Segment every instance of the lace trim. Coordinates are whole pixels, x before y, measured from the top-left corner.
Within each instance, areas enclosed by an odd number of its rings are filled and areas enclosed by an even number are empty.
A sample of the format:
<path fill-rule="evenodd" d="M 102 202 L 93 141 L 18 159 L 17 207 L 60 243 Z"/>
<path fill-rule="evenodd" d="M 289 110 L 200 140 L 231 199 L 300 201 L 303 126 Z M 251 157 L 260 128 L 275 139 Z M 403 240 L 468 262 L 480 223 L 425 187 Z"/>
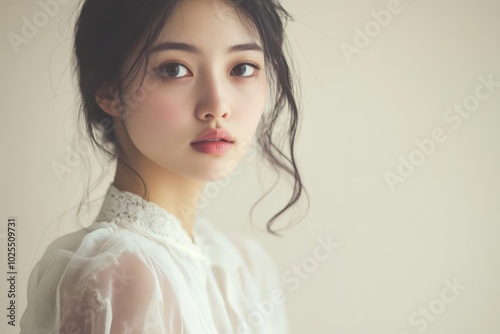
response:
<path fill-rule="evenodd" d="M 99 215 L 97 216 L 95 224 L 105 222 L 120 224 L 130 229 L 153 238 L 163 243 L 181 248 L 195 256 L 204 256 L 205 254 L 202 248 L 193 241 L 177 217 L 155 203 L 146 200 L 137 194 L 130 192 L 121 190 L 110 184 L 104 199 Z M 197 222 L 195 222 L 195 230 Z"/>

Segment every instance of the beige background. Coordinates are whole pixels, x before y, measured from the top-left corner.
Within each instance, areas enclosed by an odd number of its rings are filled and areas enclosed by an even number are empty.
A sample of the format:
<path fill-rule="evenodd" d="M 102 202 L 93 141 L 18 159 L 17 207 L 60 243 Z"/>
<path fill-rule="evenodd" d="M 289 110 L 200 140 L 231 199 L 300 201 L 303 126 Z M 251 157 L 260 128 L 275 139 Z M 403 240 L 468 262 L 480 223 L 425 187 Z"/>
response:
<path fill-rule="evenodd" d="M 262 241 L 275 259 L 283 274 L 284 290 L 293 334 L 313 333 L 370 334 L 467 334 L 472 333 L 495 334 L 500 332 L 500 245 L 498 241 L 500 234 L 500 87 L 479 91 L 484 94 L 489 93 L 458 127 L 442 118 L 454 104 L 473 103 L 480 76 L 500 83 L 500 3 L 496 0 L 456 1 L 401 1 L 399 6 L 391 7 L 388 1 L 317 1 L 287 0 L 282 3 L 297 19 L 288 26 L 289 38 L 301 79 L 304 121 L 298 140 L 298 159 L 311 199 L 310 211 L 303 221 L 284 233 L 285 238 L 275 238 L 264 233 L 264 222 L 284 204 L 291 188 L 284 184 L 255 212 L 256 228 L 250 228 L 246 213 L 262 193 L 257 185 L 256 160 L 245 161 L 243 172 L 231 178 L 228 185 L 220 186 L 203 213 L 222 229 L 243 231 Z M 20 33 L 24 17 L 31 18 L 42 9 L 36 1 L 2 0 L 0 7 L 1 79 L 0 120 L 2 153 L 0 207 L 2 242 L 1 254 L 5 254 L 6 217 L 15 216 L 18 220 L 18 251 L 17 324 L 26 306 L 26 286 L 29 273 L 49 242 L 59 235 L 75 229 L 74 206 L 79 200 L 86 168 L 83 163 L 77 164 L 60 181 L 52 167 L 55 162 L 64 163 L 68 154 L 66 147 L 73 146 L 76 90 L 69 65 L 74 1 L 68 1 L 16 54 L 7 37 L 8 32 Z M 358 50 L 348 61 L 339 46 L 354 43 L 356 27 L 377 29 L 372 13 L 389 8 L 399 8 L 386 26 L 373 33 L 369 45 Z M 397 173 L 401 158 L 423 162 L 391 190 L 385 172 Z M 313 258 L 318 241 L 329 237 L 340 244 L 323 262 Z M 426 157 L 421 154 L 416 142 L 431 138 L 433 131 L 442 131 L 434 151 Z M 293 266 L 305 267 L 310 273 L 296 280 L 301 284 L 296 290 L 290 282 Z M 5 281 L 2 277 L 0 297 L 3 311 L 7 305 Z M 109 176 L 93 194 L 93 198 L 101 197 L 110 181 Z M 463 287 L 455 293 L 446 290 L 447 280 Z M 17 333 L 18 329 L 7 328 L 2 310 L 2 333 Z M 6 272 L 6 255 L 1 255 L 1 269 Z M 99 174 L 98 165 L 93 161 L 93 179 Z M 90 223 L 93 212 L 83 217 L 83 223 Z M 418 314 L 429 309 L 427 318 Z"/>

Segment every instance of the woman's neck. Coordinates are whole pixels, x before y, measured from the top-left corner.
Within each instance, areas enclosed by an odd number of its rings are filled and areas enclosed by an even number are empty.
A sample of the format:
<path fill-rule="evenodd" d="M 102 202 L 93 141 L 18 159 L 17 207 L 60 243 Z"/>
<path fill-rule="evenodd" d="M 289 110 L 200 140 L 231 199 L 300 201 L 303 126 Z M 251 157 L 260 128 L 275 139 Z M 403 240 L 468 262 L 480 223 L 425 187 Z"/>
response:
<path fill-rule="evenodd" d="M 132 166 L 136 172 L 140 174 L 147 187 L 147 200 L 154 203 L 163 208 L 169 213 L 174 215 L 180 220 L 181 224 L 194 242 L 193 230 L 194 223 L 198 213 L 198 201 L 204 186 L 204 182 L 191 180 L 173 173 L 157 166 Z M 113 185 L 120 190 L 132 192 L 144 198 L 145 194 L 145 189 L 143 183 L 138 176 L 127 167 L 118 162 Z"/>

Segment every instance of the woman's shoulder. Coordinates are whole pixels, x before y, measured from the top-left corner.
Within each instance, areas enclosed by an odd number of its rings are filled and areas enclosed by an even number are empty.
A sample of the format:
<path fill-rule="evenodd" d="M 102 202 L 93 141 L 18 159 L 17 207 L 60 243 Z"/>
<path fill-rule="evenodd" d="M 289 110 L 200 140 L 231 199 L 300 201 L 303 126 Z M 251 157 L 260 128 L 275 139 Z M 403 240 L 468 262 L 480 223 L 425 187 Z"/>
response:
<path fill-rule="evenodd" d="M 71 308 L 58 309 L 60 304 L 71 305 L 79 312 L 82 305 L 96 311 L 107 309 L 111 296 L 118 306 L 128 298 L 134 300 L 135 305 L 146 305 L 153 293 L 156 279 L 156 274 L 151 267 L 151 262 L 143 248 L 144 242 L 141 237 L 123 229 L 119 229 L 116 225 L 111 223 L 107 224 L 102 223 L 78 230 L 55 239 L 46 249 L 44 253 L 31 272 L 28 284 L 28 305 L 20 323 L 23 327 L 29 329 L 39 327 L 41 332 L 49 332 L 48 328 L 53 328 L 56 314 L 61 311 L 61 318 L 70 317 L 65 312 Z"/>
<path fill-rule="evenodd" d="M 148 262 L 147 255 L 151 251 L 146 251 L 145 248 L 155 247 L 154 243 L 149 243 L 147 239 L 126 229 L 119 228 L 115 223 L 105 222 L 91 224 L 93 225 L 59 237 L 49 244 L 44 253 L 35 267 L 36 275 L 36 280 L 40 281 L 49 270 L 52 275 L 58 273 L 62 276 L 65 271 L 67 275 L 70 270 L 77 271 L 82 278 L 89 276 L 95 276 L 97 272 L 107 267 L 111 268 L 113 264 L 121 263 L 125 265 L 130 262 L 140 258 L 144 262 Z"/>

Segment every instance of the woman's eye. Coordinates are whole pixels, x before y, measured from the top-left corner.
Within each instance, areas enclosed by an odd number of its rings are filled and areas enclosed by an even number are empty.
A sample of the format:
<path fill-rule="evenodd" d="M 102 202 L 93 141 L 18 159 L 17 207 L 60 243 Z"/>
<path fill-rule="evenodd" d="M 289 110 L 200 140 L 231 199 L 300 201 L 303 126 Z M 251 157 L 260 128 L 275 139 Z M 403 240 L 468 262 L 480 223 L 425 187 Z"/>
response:
<path fill-rule="evenodd" d="M 236 75 L 244 77 L 250 77 L 254 76 L 254 72 L 256 74 L 260 69 L 260 67 L 254 64 L 248 63 L 242 63 L 237 65 L 234 69 L 236 69 Z"/>
<path fill-rule="evenodd" d="M 160 67 L 158 70 L 161 74 L 171 78 L 180 78 L 186 76 L 189 72 L 185 66 L 179 63 L 171 63 Z"/>
<path fill-rule="evenodd" d="M 169 63 L 158 68 L 158 72 L 163 76 L 168 78 L 177 79 L 190 75 L 190 71 L 183 65 L 179 63 Z M 258 65 L 250 63 L 241 63 L 234 67 L 231 73 L 235 73 L 236 76 L 247 77 L 253 77 L 261 69 Z"/>

